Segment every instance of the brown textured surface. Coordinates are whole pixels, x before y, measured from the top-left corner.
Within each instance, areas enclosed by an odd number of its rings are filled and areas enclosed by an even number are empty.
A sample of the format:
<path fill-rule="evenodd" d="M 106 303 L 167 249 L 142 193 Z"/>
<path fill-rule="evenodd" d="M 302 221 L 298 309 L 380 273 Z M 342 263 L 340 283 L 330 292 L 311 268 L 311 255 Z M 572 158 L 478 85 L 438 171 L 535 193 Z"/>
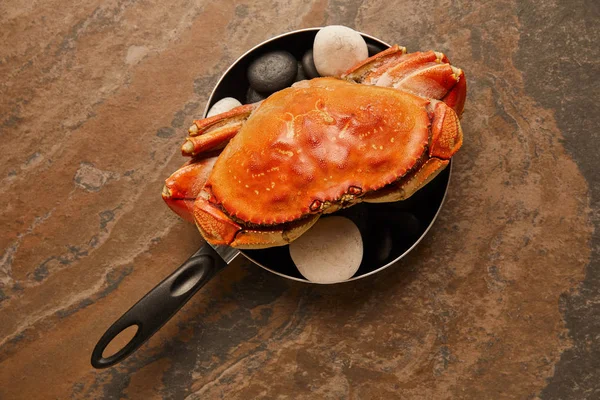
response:
<path fill-rule="evenodd" d="M 568 399 L 599 398 L 599 336 L 598 210 L 597 140 L 598 100 L 598 2 L 541 1 L 537 2 L 387 1 L 241 2 L 176 1 L 168 3 L 142 1 L 22 2 L 11 0 L 0 3 L 0 176 L 3 201 L 0 220 L 0 398 L 135 398 L 296 398 L 557 398 Z M 213 83 L 232 60 L 258 42 L 287 30 L 326 24 L 344 24 L 413 50 L 438 49 L 469 74 L 469 95 L 463 119 L 465 143 L 454 164 L 452 184 L 445 207 L 427 239 L 401 263 L 369 279 L 330 287 L 315 287 L 283 280 L 247 263 L 224 270 L 145 346 L 115 369 L 96 371 L 89 366 L 90 350 L 108 325 L 198 247 L 200 239 L 194 227 L 182 222 L 165 207 L 160 196 L 163 180 L 183 162 L 178 149 L 192 119 L 200 114 Z"/>

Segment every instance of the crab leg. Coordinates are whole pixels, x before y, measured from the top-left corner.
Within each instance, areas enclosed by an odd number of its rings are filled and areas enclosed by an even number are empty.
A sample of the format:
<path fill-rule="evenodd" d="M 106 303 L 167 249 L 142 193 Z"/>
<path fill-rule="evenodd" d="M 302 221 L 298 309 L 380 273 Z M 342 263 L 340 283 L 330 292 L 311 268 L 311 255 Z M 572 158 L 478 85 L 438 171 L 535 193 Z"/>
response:
<path fill-rule="evenodd" d="M 166 180 L 162 193 L 163 199 L 174 212 L 186 220 L 194 223 L 193 206 L 195 200 L 204 186 L 213 167 L 218 157 L 218 154 L 204 159 L 194 159 L 187 162 Z"/>
<path fill-rule="evenodd" d="M 260 103 L 254 103 L 237 107 L 227 112 L 216 115 L 212 117 L 194 121 L 193 125 L 188 130 L 190 135 L 182 146 L 182 154 L 185 156 L 194 156 L 212 150 L 223 148 L 237 133 L 245 121 L 256 107 Z"/>
<path fill-rule="evenodd" d="M 429 151 L 429 156 L 438 158 L 448 160 L 458 151 L 462 144 L 463 139 L 463 135 L 458 116 L 454 110 L 443 102 L 437 102 L 433 107 L 434 113 L 431 128 L 431 141 Z"/>
<path fill-rule="evenodd" d="M 406 48 L 396 45 L 395 45 L 357 64 L 341 76 L 342 79 L 350 80 L 358 83 L 362 83 L 370 76 L 377 73 L 375 71 L 384 71 L 391 65 L 406 57 Z"/>
<path fill-rule="evenodd" d="M 341 78 L 364 84 L 396 88 L 430 99 L 442 100 L 454 109 L 459 116 L 462 114 L 466 93 L 466 82 L 463 71 L 450 65 L 448 58 L 442 53 L 432 51 L 404 54 L 405 49 L 397 46 L 393 47 L 370 58 L 359 64 L 344 74 Z"/>
<path fill-rule="evenodd" d="M 457 76 L 461 71 L 447 64 L 439 63 L 428 63 L 418 68 L 403 75 L 398 79 L 392 79 L 390 83 L 392 87 L 410 92 L 419 96 L 432 99 L 440 100 L 455 86 L 458 81 Z M 381 78 L 377 85 L 384 86 L 389 86 L 384 83 Z"/>
<path fill-rule="evenodd" d="M 467 87 L 466 81 L 464 73 L 461 69 L 458 75 L 458 82 L 446 95 L 442 100 L 445 103 L 453 109 L 460 118 L 464 109 L 465 99 L 466 101 Z"/>
<path fill-rule="evenodd" d="M 196 224 L 202 235 L 210 243 L 222 245 L 231 245 L 235 238 L 238 232 L 242 230 L 242 227 L 228 217 L 226 214 L 203 197 L 198 197 L 194 204 L 193 212 Z"/>

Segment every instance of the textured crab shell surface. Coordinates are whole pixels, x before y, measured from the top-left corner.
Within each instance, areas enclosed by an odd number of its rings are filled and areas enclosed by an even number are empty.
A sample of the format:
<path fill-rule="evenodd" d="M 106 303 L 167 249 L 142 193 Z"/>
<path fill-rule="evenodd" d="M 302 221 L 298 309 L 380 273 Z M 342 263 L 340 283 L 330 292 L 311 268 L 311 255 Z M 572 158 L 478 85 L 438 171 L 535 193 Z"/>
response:
<path fill-rule="evenodd" d="M 211 194 L 210 202 L 221 206 L 228 215 L 244 222 L 261 225 L 277 224 L 296 220 L 307 214 L 324 211 L 327 205 L 342 202 L 381 188 L 401 178 L 418 163 L 428 146 L 430 118 L 428 112 L 429 101 L 409 93 L 389 88 L 361 85 L 333 78 L 317 78 L 273 94 L 258 107 L 223 151 L 214 166 L 205 187 Z"/>

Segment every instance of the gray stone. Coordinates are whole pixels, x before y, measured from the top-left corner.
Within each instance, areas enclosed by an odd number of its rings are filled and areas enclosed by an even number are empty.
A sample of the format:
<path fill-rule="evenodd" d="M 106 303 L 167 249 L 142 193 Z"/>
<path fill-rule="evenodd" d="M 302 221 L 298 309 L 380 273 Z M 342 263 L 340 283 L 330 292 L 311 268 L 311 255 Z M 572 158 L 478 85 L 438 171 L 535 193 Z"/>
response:
<path fill-rule="evenodd" d="M 282 89 L 289 86 L 293 83 L 297 73 L 297 62 L 293 55 L 285 51 L 274 51 L 263 55 L 259 57 L 250 64 L 247 73 L 248 80 L 252 88 L 259 92 L 264 92 L 271 93 Z"/>
<path fill-rule="evenodd" d="M 258 92 L 251 87 L 249 87 L 247 92 L 246 95 L 246 104 L 255 103 L 263 100 L 269 95 Z"/>
<path fill-rule="evenodd" d="M 313 50 L 311 49 L 307 51 L 306 52 L 302 58 L 302 65 L 305 75 L 310 79 L 312 79 L 320 76 L 315 66 L 313 56 Z"/>

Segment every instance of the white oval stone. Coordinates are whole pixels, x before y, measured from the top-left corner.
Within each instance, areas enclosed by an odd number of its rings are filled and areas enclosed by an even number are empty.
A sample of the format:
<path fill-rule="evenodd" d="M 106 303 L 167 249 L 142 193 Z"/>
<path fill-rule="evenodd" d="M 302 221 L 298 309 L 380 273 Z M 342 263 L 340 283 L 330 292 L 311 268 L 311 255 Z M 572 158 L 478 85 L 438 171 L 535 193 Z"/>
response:
<path fill-rule="evenodd" d="M 368 58 L 368 48 L 366 42 L 359 33 L 348 27 L 335 25 L 322 28 L 316 35 L 313 45 L 313 56 L 315 67 L 321 76 L 339 76 L 357 63 Z"/>
<path fill-rule="evenodd" d="M 333 283 L 345 281 L 354 275 L 362 262 L 363 254 L 363 244 L 359 229 L 350 219 L 338 216 L 332 216 L 319 219 L 308 231 L 290 244 L 289 249 L 291 257 L 299 271 L 307 280 L 317 283 Z"/>
<path fill-rule="evenodd" d="M 243 104 L 236 99 L 231 97 L 226 97 L 216 102 L 213 106 L 212 106 L 207 114 L 207 118 L 216 115 L 229 111 L 234 108 L 242 105 Z"/>

